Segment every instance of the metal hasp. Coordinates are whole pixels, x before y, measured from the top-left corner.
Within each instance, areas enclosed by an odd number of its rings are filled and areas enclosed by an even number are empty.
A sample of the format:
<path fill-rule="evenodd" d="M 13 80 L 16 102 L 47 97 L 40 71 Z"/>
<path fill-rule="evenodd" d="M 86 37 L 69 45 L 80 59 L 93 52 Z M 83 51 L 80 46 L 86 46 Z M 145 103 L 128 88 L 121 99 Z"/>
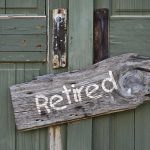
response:
<path fill-rule="evenodd" d="M 94 16 L 94 59 L 93 59 L 95 64 L 96 63 L 105 59 L 108 58 L 108 20 L 109 16 L 108 18 L 109 13 L 108 9 L 97 9 L 96 11 L 95 9 Z"/>
<path fill-rule="evenodd" d="M 53 50 L 52 55 L 52 62 L 53 68 L 62 68 L 66 67 L 67 63 L 66 56 L 67 58 L 66 54 L 67 48 L 66 44 L 67 46 L 67 10 L 62 8 L 60 9 L 53 9 L 52 14 L 53 27 L 52 30 L 52 46 Z"/>

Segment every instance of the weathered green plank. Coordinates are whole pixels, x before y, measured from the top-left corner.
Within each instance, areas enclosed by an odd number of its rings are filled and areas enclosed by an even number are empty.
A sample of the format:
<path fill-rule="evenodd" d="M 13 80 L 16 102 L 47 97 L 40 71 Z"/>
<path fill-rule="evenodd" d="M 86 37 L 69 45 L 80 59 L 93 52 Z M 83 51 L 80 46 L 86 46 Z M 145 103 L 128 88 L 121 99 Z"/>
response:
<path fill-rule="evenodd" d="M 12 17 L 8 17 L 4 18 L 0 18 L 0 34 L 21 34 L 19 35 L 28 34 L 46 34 L 46 18 L 44 17 L 21 17 L 23 18 L 16 17 L 18 18 Z"/>
<path fill-rule="evenodd" d="M 132 52 L 137 53 L 143 55 L 150 56 L 149 47 L 150 49 L 150 32 L 148 32 L 150 29 L 150 25 L 149 27 L 150 22 L 150 18 L 132 18 L 134 17 L 130 18 L 113 17 L 111 18 L 110 27 L 110 52 L 112 56 L 121 54 L 126 53 Z"/>
<path fill-rule="evenodd" d="M 51 0 L 50 2 L 49 9 L 50 7 L 50 11 L 53 9 L 62 8 L 68 8 L 69 7 L 69 3 L 68 2 L 70 1 L 66 0 L 61 1 L 63 0 Z M 51 13 L 53 12 L 51 12 L 49 12 Z"/>
<path fill-rule="evenodd" d="M 110 0 L 94 0 L 94 8 L 96 9 L 105 8 L 109 8 L 110 10 Z"/>
<path fill-rule="evenodd" d="M 121 113 L 117 113 L 112 115 L 102 116 L 95 119 L 93 119 L 93 149 L 91 150 L 110 150 L 111 147 L 111 150 L 124 150 L 128 149 L 129 150 L 133 150 L 134 148 L 134 109 L 133 111 L 129 111 Z"/>
<path fill-rule="evenodd" d="M 3 149 L 8 150 L 15 150 L 15 125 L 13 113 L 12 106 L 10 101 L 10 97 L 9 88 L 7 88 L 15 83 L 15 65 L 13 64 L 0 64 L 0 99 L 0 149 L 3 150 Z"/>
<path fill-rule="evenodd" d="M 59 150 L 57 146 L 59 145 L 59 148 L 62 150 L 67 150 L 67 125 L 65 124 L 63 125 L 62 125 L 55 127 L 56 126 L 49 128 L 49 132 L 50 131 L 54 133 L 55 131 L 55 134 L 51 135 L 49 133 L 50 138 L 49 139 L 49 149 L 54 150 Z M 50 14 L 49 19 L 49 46 L 50 50 L 54 49 L 52 47 L 52 28 L 53 24 L 52 19 L 52 11 L 53 9 L 62 8 L 68 8 L 68 0 L 53 0 L 49 1 L 49 16 Z M 49 56 L 49 63 L 47 63 L 48 67 L 48 72 L 53 73 L 58 73 L 62 72 L 67 71 L 67 68 L 55 69 L 53 69 L 52 64 L 52 51 L 50 51 Z M 56 139 L 56 141 L 53 140 Z M 56 137 L 55 135 L 56 133 Z"/>
<path fill-rule="evenodd" d="M 69 11 L 69 70 L 80 69 L 90 65 L 93 61 L 93 18 L 93 1 L 89 0 L 79 0 L 73 1 L 75 0 L 70 0 L 69 5 L 69 9 L 72 11 Z"/>
<path fill-rule="evenodd" d="M 143 3 L 142 2 L 143 8 L 142 14 L 145 15 L 150 15 L 150 1 L 149 0 L 146 0 L 142 1 Z"/>
<path fill-rule="evenodd" d="M 6 14 L 36 14 L 43 15 L 47 14 L 45 12 L 45 0 L 18 0 L 10 1 L 12 0 L 7 0 L 6 3 Z"/>
<path fill-rule="evenodd" d="M 136 109 L 135 114 L 135 149 L 138 150 L 149 150 L 150 146 L 150 141 L 149 143 L 150 135 L 150 115 L 149 117 L 150 111 L 150 103 L 148 102 Z"/>
<path fill-rule="evenodd" d="M 1 0 L 0 3 L 0 14 L 4 14 L 5 12 L 5 0 Z"/>
<path fill-rule="evenodd" d="M 130 111 L 119 113 L 114 114 L 113 118 L 112 116 L 112 121 L 110 129 L 111 137 L 110 147 L 111 145 L 113 146 L 113 150 L 134 150 L 134 110 L 133 110 L 131 111 Z"/>
<path fill-rule="evenodd" d="M 110 145 L 109 144 L 111 140 L 110 137 L 110 115 L 108 116 L 107 114 L 106 116 L 96 117 L 98 118 L 93 118 L 93 130 L 92 145 L 92 150 L 109 150 Z"/>
<path fill-rule="evenodd" d="M 67 136 L 68 134 L 67 141 L 67 150 L 92 150 L 92 120 L 90 119 L 88 120 L 73 123 L 69 123 L 68 126 L 68 132 Z"/>
<path fill-rule="evenodd" d="M 92 144 L 92 150 L 110 150 L 110 147 L 113 148 L 109 145 L 111 145 L 111 138 L 110 140 L 111 135 L 110 130 L 111 124 L 110 119 L 111 121 L 111 115 L 107 115 L 105 116 L 101 116 L 93 119 L 93 131 L 92 136 L 93 134 L 92 141 L 93 141 Z M 110 15 L 111 13 L 111 1 L 109 0 L 95 0 L 94 3 L 94 8 L 97 9 L 104 8 L 108 8 L 109 10 Z"/>
<path fill-rule="evenodd" d="M 2 51 L 6 52 L 6 51 L 10 52 L 14 51 L 16 52 L 18 51 L 23 52 L 27 51 L 25 52 L 31 52 L 46 51 L 46 35 L 0 35 L 0 49 L 1 53 Z"/>
<path fill-rule="evenodd" d="M 30 131 L 32 132 L 17 133 L 17 137 L 16 144 L 17 149 L 15 150 L 40 150 L 42 149 L 47 150 L 47 129 L 39 129 L 41 130 Z M 16 64 L 16 83 L 19 83 L 31 80 L 36 76 L 41 74 L 40 73 L 41 64 L 36 64 L 32 63 L 34 64 Z"/>
<path fill-rule="evenodd" d="M 45 62 L 46 60 L 46 52 L 0 52 L 0 62 Z"/>
<path fill-rule="evenodd" d="M 92 64 L 93 60 L 93 1 L 89 0 L 79 0 L 73 1 L 75 0 L 70 0 L 69 3 L 69 54 L 68 59 L 69 65 L 68 63 L 69 70 L 80 69 L 81 69 L 88 66 Z M 92 150 L 92 119 L 87 120 L 68 124 L 67 133 L 67 149 L 70 150 Z"/>
<path fill-rule="evenodd" d="M 1 0 L 0 3 L 0 8 L 5 8 L 5 0 Z"/>
<path fill-rule="evenodd" d="M 150 4 L 149 0 L 134 0 L 134 1 L 129 0 L 123 1 L 125 0 L 113 0 L 112 3 L 113 11 L 113 15 L 143 15 L 143 13 L 150 14 Z"/>
<path fill-rule="evenodd" d="M 38 3 L 38 0 L 12 0 L 14 1 L 10 0 L 6 0 L 6 8 L 36 8 Z"/>

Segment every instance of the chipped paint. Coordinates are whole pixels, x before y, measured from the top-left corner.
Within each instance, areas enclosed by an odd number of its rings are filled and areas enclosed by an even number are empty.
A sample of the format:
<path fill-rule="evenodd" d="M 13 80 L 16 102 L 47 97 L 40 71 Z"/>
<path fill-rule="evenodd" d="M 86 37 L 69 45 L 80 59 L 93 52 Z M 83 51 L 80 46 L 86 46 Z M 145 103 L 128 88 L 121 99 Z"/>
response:
<path fill-rule="evenodd" d="M 53 31 L 52 43 L 53 47 L 52 58 L 53 56 L 52 60 L 53 68 L 59 68 L 64 67 L 62 68 L 66 67 L 67 62 L 66 64 L 67 59 L 66 57 L 67 45 L 66 47 L 67 43 L 67 10 L 65 9 L 54 9 L 52 13 L 53 21 L 53 26 L 52 33 Z"/>

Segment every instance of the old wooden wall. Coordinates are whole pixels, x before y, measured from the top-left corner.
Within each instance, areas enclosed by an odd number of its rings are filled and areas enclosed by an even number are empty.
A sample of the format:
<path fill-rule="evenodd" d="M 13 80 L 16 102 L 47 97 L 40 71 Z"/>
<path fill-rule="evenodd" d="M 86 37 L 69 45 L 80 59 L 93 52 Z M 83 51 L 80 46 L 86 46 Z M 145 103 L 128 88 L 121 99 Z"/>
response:
<path fill-rule="evenodd" d="M 34 77 L 38 75 L 46 74 L 46 21 L 45 12 L 46 12 L 45 5 L 45 0 L 13 0 L 15 1 L 7 0 L 1 0 L 0 3 L 0 150 L 47 150 L 47 129 L 42 129 L 24 133 L 19 133 L 16 131 L 13 113 L 12 107 L 10 99 L 9 86 L 18 83 L 29 81 Z M 25 16 L 23 17 L 13 17 L 17 15 Z M 12 15 L 8 17 L 4 15 Z M 33 16 L 36 15 L 37 17 Z"/>
<path fill-rule="evenodd" d="M 128 52 L 135 52 L 143 55 L 150 56 L 149 47 L 150 49 L 150 25 L 149 27 L 150 19 L 150 2 L 147 0 L 135 0 L 131 2 L 131 0 L 126 1 L 122 0 L 51 0 L 46 6 L 44 0 L 14 0 L 13 2 L 10 0 L 0 0 L 0 11 L 1 15 L 8 14 L 34 15 L 43 16 L 47 15 L 49 10 L 51 19 L 51 11 L 55 8 L 66 8 L 69 10 L 68 47 L 68 68 L 53 70 L 51 66 L 52 35 L 52 23 L 50 19 L 49 40 L 49 52 L 47 52 L 46 31 L 47 22 L 45 17 L 31 19 L 30 17 L 20 20 L 15 18 L 10 20 L 0 17 L 0 87 L 0 150 L 47 150 L 50 145 L 51 150 L 149 150 L 150 144 L 150 120 L 149 116 L 150 110 L 150 104 L 146 103 L 135 110 L 103 116 L 91 119 L 84 120 L 55 127 L 41 129 L 23 133 L 19 133 L 16 131 L 12 107 L 10 103 L 10 96 L 8 87 L 13 84 L 29 81 L 35 76 L 45 74 L 46 72 L 57 73 L 64 71 L 84 68 L 93 63 L 93 13 L 94 9 L 104 8 L 108 8 L 110 13 L 109 41 L 110 45 L 109 46 L 110 56 L 112 56 Z M 48 132 L 50 133 L 48 138 Z"/>

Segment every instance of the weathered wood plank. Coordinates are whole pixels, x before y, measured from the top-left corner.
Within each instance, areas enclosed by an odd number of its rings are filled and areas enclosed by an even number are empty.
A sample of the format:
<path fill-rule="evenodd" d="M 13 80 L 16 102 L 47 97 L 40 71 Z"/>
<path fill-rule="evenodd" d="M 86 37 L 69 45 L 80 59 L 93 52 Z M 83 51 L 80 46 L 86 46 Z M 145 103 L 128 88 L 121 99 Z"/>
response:
<path fill-rule="evenodd" d="M 91 150 L 92 138 L 92 119 L 85 119 L 87 120 L 78 121 L 71 123 L 69 123 L 68 128 L 68 132 L 67 136 L 68 140 L 67 145 L 67 149 L 72 150 L 80 149 L 85 150 Z"/>
<path fill-rule="evenodd" d="M 62 8 L 67 9 L 68 7 L 68 0 L 53 0 L 49 1 L 49 11 L 48 9 L 49 13 L 49 32 L 48 30 L 49 36 L 49 48 L 50 50 L 48 55 L 51 56 L 47 58 L 49 58 L 49 63 L 47 64 L 48 68 L 49 71 L 47 71 L 51 73 L 55 72 L 53 73 L 58 73 L 62 72 L 67 71 L 67 67 L 65 68 L 54 69 L 53 67 L 52 60 L 52 53 L 54 52 L 50 51 L 53 49 L 52 40 L 52 35 L 53 37 L 52 32 L 53 32 L 52 30 L 53 26 L 52 15 L 53 9 Z M 58 134 L 57 135 L 60 135 L 61 140 L 56 140 L 60 137 L 58 136 L 56 138 L 54 133 L 52 137 L 50 134 L 49 137 L 50 135 L 49 141 L 49 145 L 54 145 L 54 144 L 58 145 L 58 144 L 60 145 L 60 149 L 54 149 L 57 150 L 66 150 L 67 148 L 67 125 L 65 124 L 62 125 L 54 127 L 56 126 L 54 126 L 49 128 L 49 130 L 51 130 L 51 132 L 55 133 L 57 132 Z M 55 141 L 53 140 L 50 139 L 55 139 Z M 48 148 L 51 149 L 51 147 Z"/>
<path fill-rule="evenodd" d="M 95 0 L 94 3 L 94 8 L 96 9 L 100 9 L 105 8 L 109 9 L 110 14 L 111 12 L 111 1 L 109 0 Z"/>
<path fill-rule="evenodd" d="M 10 0 L 6 0 L 6 8 L 36 8 L 38 5 L 38 0 L 13 0 L 15 1 Z"/>
<path fill-rule="evenodd" d="M 5 0 L 1 0 L 0 3 L 0 14 L 4 14 L 5 12 Z"/>
<path fill-rule="evenodd" d="M 46 52 L 7 52 L 3 51 L 5 52 L 0 52 L 0 62 L 46 62 Z"/>
<path fill-rule="evenodd" d="M 12 115 L 13 111 L 10 99 L 10 95 L 8 89 L 8 87 L 14 84 L 15 82 L 15 65 L 13 64 L 0 64 L 0 83 L 1 81 L 0 88 L 0 96 L 1 94 L 0 101 L 0 136 L 0 148 L 1 150 L 3 149 L 7 150 L 12 149 L 10 150 L 15 150 L 15 127 L 14 116 Z"/>
<path fill-rule="evenodd" d="M 113 146 L 111 144 L 111 130 L 110 132 L 111 124 L 111 115 L 107 115 L 105 116 L 95 117 L 97 118 L 93 119 L 92 138 L 92 150 L 109 150 L 111 148 L 113 150 Z M 94 9 L 97 10 L 95 9 L 100 9 L 107 8 L 109 11 L 110 16 L 111 14 L 111 2 L 113 1 L 107 0 L 94 0 Z"/>
<path fill-rule="evenodd" d="M 53 17 L 52 15 L 53 19 L 52 18 L 53 22 L 53 30 L 52 28 L 53 34 L 52 32 L 53 36 L 52 42 L 53 48 L 53 56 L 52 61 L 53 61 L 52 65 L 53 63 L 53 68 L 57 68 L 64 67 L 62 68 L 66 67 L 67 59 L 67 51 L 66 53 L 67 45 L 67 11 L 68 10 L 60 8 L 62 9 L 53 9 Z"/>
<path fill-rule="evenodd" d="M 112 1 L 112 7 L 113 7 L 112 11 L 113 15 L 143 15 L 143 13 L 148 15 L 149 13 L 150 15 L 150 2 L 147 0 L 135 0 L 133 1 L 129 0 L 123 1 L 125 0 L 116 0 Z"/>
<path fill-rule="evenodd" d="M 35 17 L 29 18 L 22 18 L 24 17 L 16 18 L 7 17 L 5 18 L 0 18 L 0 34 L 22 34 L 20 35 L 27 34 L 46 34 L 46 18 L 42 17 L 44 18 Z"/>
<path fill-rule="evenodd" d="M 125 17 L 112 17 L 110 20 L 110 50 L 111 56 L 118 55 L 129 52 L 132 52 L 147 56 L 150 56 L 149 50 L 150 44 L 150 32 L 146 32 L 150 30 L 150 25 L 149 27 L 150 22 L 150 18 L 134 17 L 129 17 L 131 18 Z M 134 43 L 133 41 L 134 38 Z"/>
<path fill-rule="evenodd" d="M 93 133 L 92 142 L 93 140 L 92 146 L 92 150 L 109 150 L 110 147 L 110 143 L 112 139 L 111 137 L 110 126 L 111 128 L 110 123 L 111 121 L 110 116 L 107 115 L 103 116 L 97 117 L 93 119 L 93 127 L 92 129 Z M 111 146 L 112 150 L 114 149 Z"/>
<path fill-rule="evenodd" d="M 0 8 L 5 8 L 5 0 L 1 0 L 0 3 Z"/>
<path fill-rule="evenodd" d="M 12 0 L 7 0 L 6 3 L 6 14 L 29 14 L 32 15 L 30 14 L 38 15 L 36 14 L 40 15 L 42 14 L 45 15 L 46 13 L 45 0 L 18 0 L 10 1 Z"/>
<path fill-rule="evenodd" d="M 113 143 L 113 148 L 114 146 L 113 150 L 133 150 L 134 148 L 134 110 L 129 110 L 131 111 L 127 110 L 129 111 L 117 113 L 113 114 L 111 126 L 110 128 L 112 136 L 110 140 L 111 140 L 111 143 Z"/>
<path fill-rule="evenodd" d="M 69 32 L 68 53 L 68 70 L 71 71 L 84 68 L 92 64 L 93 62 L 93 1 L 89 0 L 79 0 L 73 1 L 75 0 L 69 0 Z M 67 124 L 67 149 L 70 150 L 82 149 L 83 150 L 91 150 L 92 148 L 92 119 L 90 118 L 91 119 L 81 120 L 77 122 Z"/>
<path fill-rule="evenodd" d="M 63 135 L 62 131 L 66 131 L 61 129 L 63 128 L 60 126 L 56 126 L 54 127 L 50 127 L 49 130 L 49 142 L 50 140 L 49 145 L 49 150 L 63 150 L 63 142 L 61 142 L 65 140 L 63 139 L 62 138 L 62 133 Z"/>
<path fill-rule="evenodd" d="M 0 52 L 8 52 L 6 51 L 11 52 L 15 51 L 14 52 L 20 51 L 18 52 L 31 52 L 46 51 L 46 35 L 0 35 Z"/>
<path fill-rule="evenodd" d="M 150 103 L 148 102 L 146 102 L 146 103 L 142 105 L 138 108 L 135 111 L 135 149 L 138 150 L 148 150 L 150 146 L 149 137 L 150 139 L 150 119 L 149 115 L 150 111 Z"/>
<path fill-rule="evenodd" d="M 69 44 L 68 42 L 69 50 L 68 56 L 69 54 L 68 61 L 68 66 L 69 70 L 80 69 L 84 68 L 92 64 L 93 62 L 93 1 L 87 0 L 80 0 L 76 1 L 72 0 L 69 3 L 69 9 L 71 9 L 71 11 L 69 11 Z"/>
<path fill-rule="evenodd" d="M 108 44 L 109 46 L 108 41 L 108 20 L 109 16 L 108 9 L 97 9 L 96 11 L 95 9 L 94 16 L 94 63 L 96 63 L 105 59 L 108 58 Z"/>
<path fill-rule="evenodd" d="M 47 130 L 45 129 L 39 129 L 41 130 L 36 130 L 28 132 L 17 132 L 16 135 L 16 146 L 15 150 L 39 150 L 44 149 L 42 150 L 47 150 Z M 43 66 L 39 63 L 40 64 L 35 63 L 31 63 L 25 64 L 17 63 L 15 69 L 16 84 L 17 83 L 26 82 L 33 79 L 36 76 L 41 74 L 45 72 L 44 71 L 41 73 L 41 66 Z"/>
<path fill-rule="evenodd" d="M 122 111 L 133 109 L 144 102 L 144 101 L 149 100 L 150 76 L 150 58 L 141 57 L 135 54 L 126 54 L 121 56 L 108 59 L 97 64 L 92 66 L 87 70 L 82 71 L 78 71 L 74 73 L 65 73 L 58 75 L 48 75 L 41 77 L 39 77 L 35 80 L 26 84 L 27 83 L 10 87 L 11 93 L 12 101 L 14 109 L 15 117 L 18 130 L 25 130 L 66 122 L 88 117 Z M 98 88 L 102 85 L 102 89 Z M 49 100 L 51 102 L 48 104 Z"/>

